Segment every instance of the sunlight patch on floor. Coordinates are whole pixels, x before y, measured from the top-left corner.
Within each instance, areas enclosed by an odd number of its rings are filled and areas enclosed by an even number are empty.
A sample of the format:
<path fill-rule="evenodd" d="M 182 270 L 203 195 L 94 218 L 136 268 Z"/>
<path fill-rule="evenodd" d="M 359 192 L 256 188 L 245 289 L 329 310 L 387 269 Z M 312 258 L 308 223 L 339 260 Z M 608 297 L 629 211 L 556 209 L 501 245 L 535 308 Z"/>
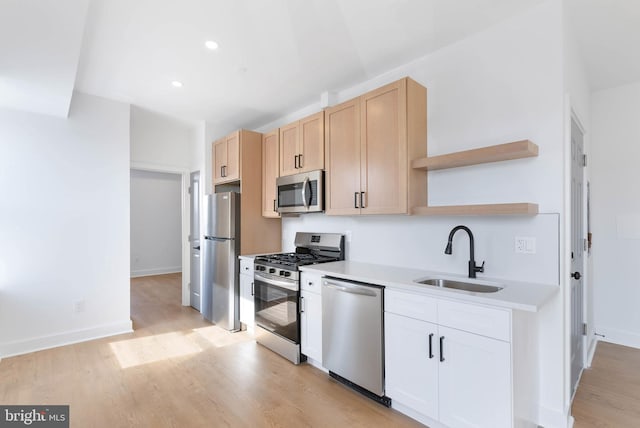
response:
<path fill-rule="evenodd" d="M 216 347 L 223 347 L 253 340 L 249 333 L 245 331 L 233 333 L 212 325 L 205 327 L 193 329 L 193 332 Z"/>
<path fill-rule="evenodd" d="M 194 354 L 202 351 L 201 347 L 187 337 L 180 333 L 173 332 L 169 333 L 132 339 L 110 343 L 111 350 L 115 355 L 122 369 L 160 361 L 171 358 Z"/>

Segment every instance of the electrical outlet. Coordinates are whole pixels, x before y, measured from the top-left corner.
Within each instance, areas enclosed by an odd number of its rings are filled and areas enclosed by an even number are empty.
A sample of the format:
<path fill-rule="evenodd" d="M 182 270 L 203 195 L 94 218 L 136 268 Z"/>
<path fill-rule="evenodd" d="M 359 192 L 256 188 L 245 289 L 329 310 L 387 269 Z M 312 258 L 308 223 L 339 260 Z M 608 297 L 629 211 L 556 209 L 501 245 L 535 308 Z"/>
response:
<path fill-rule="evenodd" d="M 536 254 L 536 237 L 523 237 L 515 236 L 515 253 L 528 254 Z"/>
<path fill-rule="evenodd" d="M 85 300 L 83 299 L 79 300 L 77 300 L 74 304 L 74 309 L 75 313 L 81 313 L 85 311 Z"/>

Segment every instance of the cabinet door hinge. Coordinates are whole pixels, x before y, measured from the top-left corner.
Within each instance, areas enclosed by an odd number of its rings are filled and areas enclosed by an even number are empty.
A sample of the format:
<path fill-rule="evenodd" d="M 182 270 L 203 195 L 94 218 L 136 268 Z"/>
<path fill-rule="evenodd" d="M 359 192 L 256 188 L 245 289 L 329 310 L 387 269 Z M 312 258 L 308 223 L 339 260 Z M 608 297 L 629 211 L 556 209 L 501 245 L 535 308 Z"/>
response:
<path fill-rule="evenodd" d="M 586 238 L 585 239 L 584 237 L 583 242 L 584 251 L 587 251 L 588 249 L 588 242 Z"/>
<path fill-rule="evenodd" d="M 583 153 L 582 158 L 583 167 L 586 167 L 587 165 L 587 156 L 588 155 L 584 154 Z"/>
<path fill-rule="evenodd" d="M 584 323 L 582 324 L 583 330 L 582 334 L 585 336 L 587 335 L 587 323 Z"/>

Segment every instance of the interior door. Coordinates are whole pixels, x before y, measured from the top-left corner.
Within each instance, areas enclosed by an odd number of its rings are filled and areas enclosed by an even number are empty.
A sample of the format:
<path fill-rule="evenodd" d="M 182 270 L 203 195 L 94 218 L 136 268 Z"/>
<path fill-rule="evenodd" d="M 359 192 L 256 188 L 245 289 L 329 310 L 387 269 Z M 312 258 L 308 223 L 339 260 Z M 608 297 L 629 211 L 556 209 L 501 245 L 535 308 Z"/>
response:
<path fill-rule="evenodd" d="M 577 123 L 572 118 L 571 129 L 571 152 L 572 156 L 571 173 L 571 276 L 570 280 L 571 288 L 571 386 L 572 397 L 577 387 L 584 365 L 584 326 L 584 290 L 583 283 L 584 249 L 585 245 L 583 212 L 584 202 L 584 177 L 583 173 L 584 163 L 583 134 Z"/>
<path fill-rule="evenodd" d="M 190 197 L 190 210 L 191 214 L 190 223 L 190 282 L 189 286 L 190 290 L 190 305 L 199 311 L 201 307 L 201 277 L 200 273 L 201 261 L 200 226 L 200 173 L 197 171 L 190 174 L 190 185 L 189 189 Z"/>

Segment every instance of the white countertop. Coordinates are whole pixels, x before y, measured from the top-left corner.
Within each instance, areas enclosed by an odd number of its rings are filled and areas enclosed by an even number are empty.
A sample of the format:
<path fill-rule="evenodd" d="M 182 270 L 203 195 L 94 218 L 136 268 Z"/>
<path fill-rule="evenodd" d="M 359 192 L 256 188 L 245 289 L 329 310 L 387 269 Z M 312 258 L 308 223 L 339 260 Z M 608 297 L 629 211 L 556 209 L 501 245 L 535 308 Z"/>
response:
<path fill-rule="evenodd" d="M 301 270 L 338 278 L 374 284 L 404 291 L 489 305 L 532 312 L 536 312 L 561 289 L 558 285 L 539 284 L 481 277 L 474 280 L 461 275 L 390 266 L 348 261 L 340 261 L 299 267 Z M 504 288 L 494 293 L 481 293 L 436 287 L 428 285 L 418 284 L 414 280 L 435 276 L 455 280 L 481 283 L 486 282 L 496 283 Z"/>

